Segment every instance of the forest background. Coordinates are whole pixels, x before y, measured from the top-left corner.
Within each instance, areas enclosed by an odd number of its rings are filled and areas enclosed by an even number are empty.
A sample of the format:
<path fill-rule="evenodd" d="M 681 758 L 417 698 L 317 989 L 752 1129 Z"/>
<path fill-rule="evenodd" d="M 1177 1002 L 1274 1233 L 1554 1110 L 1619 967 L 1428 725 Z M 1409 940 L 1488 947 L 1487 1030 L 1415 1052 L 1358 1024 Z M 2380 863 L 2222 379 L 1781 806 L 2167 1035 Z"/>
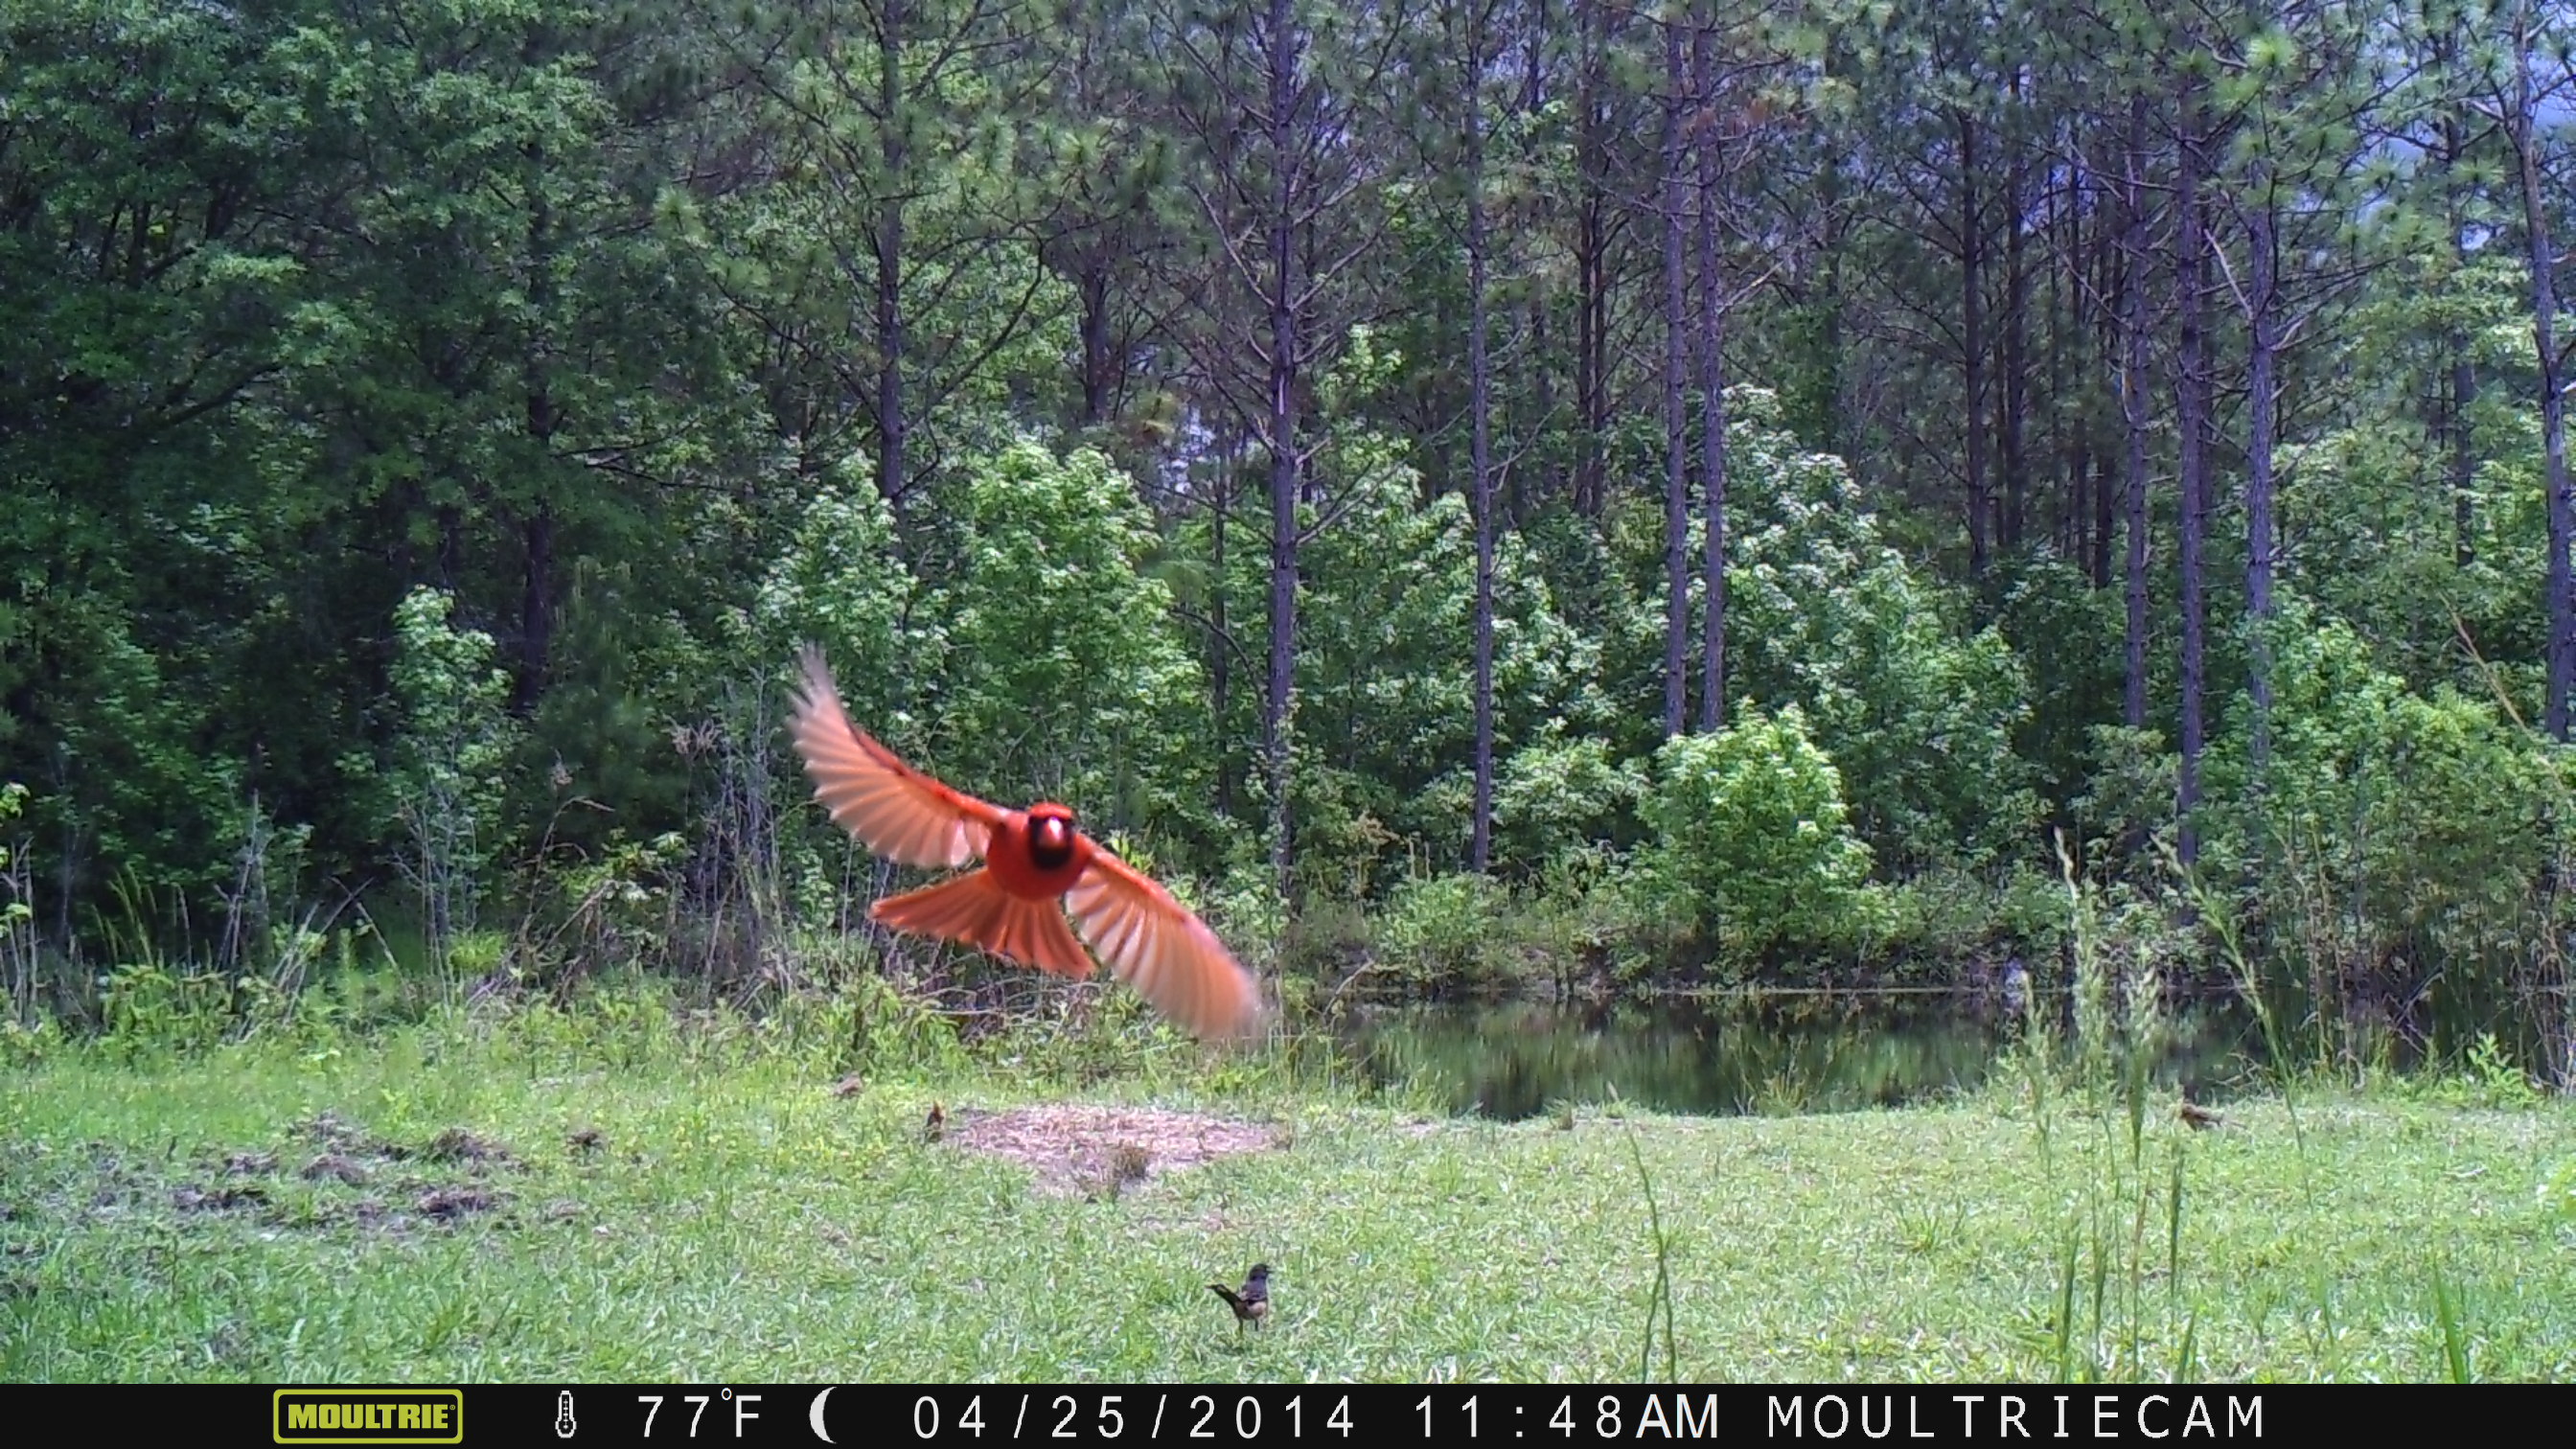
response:
<path fill-rule="evenodd" d="M 1201 907 L 1294 1006 L 1332 990 L 1936 980 L 2071 961 L 2069 887 L 2099 906 L 2100 948 L 2160 983 L 2252 976 L 2322 1004 L 2320 1042 L 2411 1012 L 2433 988 L 2507 1002 L 2535 1073 L 2576 1082 L 2568 993 L 2569 732 L 2576 663 L 2561 267 L 2576 220 L 2576 17 L 2536 1 L 2174 6 L 2076 0 L 1901 6 L 1845 0 L 1424 0 L 1354 7 L 1293 0 L 631 0 L 0 0 L 0 808 L 10 815 L 1 952 L 16 1036 L 118 1024 L 221 1035 L 336 982 L 344 1006 L 397 1013 L 458 989 L 556 991 L 630 969 L 745 998 L 886 971 L 959 1010 L 1056 988 L 865 932 L 864 903 L 892 881 L 813 810 L 781 722 L 793 645 L 824 643 L 857 719 L 929 769 L 993 798 L 1057 797 Z"/>

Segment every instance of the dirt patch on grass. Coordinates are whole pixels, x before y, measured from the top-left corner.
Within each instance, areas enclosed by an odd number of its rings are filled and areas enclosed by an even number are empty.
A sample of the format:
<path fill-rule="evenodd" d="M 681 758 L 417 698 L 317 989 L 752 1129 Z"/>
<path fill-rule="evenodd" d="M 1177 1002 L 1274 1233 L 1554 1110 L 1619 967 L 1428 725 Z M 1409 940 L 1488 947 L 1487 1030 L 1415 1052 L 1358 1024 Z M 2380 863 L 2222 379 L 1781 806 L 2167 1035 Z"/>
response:
<path fill-rule="evenodd" d="M 460 1128 L 447 1128 L 424 1141 L 398 1142 L 369 1131 L 347 1118 L 328 1112 L 290 1128 L 280 1142 L 256 1147 L 147 1155 L 99 1142 L 54 1161 L 45 1145 L 0 1144 L 11 1153 L 0 1176 L 1 1216 L 113 1218 L 160 1209 L 197 1224 L 244 1218 L 270 1227 L 307 1230 L 346 1224 L 394 1232 L 487 1219 L 514 1227 L 513 1196 L 494 1179 L 530 1171 L 529 1165 L 504 1143 Z"/>
<path fill-rule="evenodd" d="M 447 1163 L 464 1162 L 479 1164 L 487 1162 L 509 1163 L 515 1160 L 507 1148 L 496 1142 L 458 1128 L 450 1128 L 438 1134 L 426 1147 L 422 1155 L 430 1161 Z"/>
<path fill-rule="evenodd" d="M 327 1152 L 314 1158 L 302 1170 L 302 1175 L 306 1180 L 317 1181 L 335 1179 L 347 1186 L 362 1186 L 368 1179 L 368 1172 L 359 1162 L 343 1154 Z"/>
<path fill-rule="evenodd" d="M 222 1185 L 210 1191 L 193 1186 L 181 1186 L 172 1193 L 173 1205 L 182 1212 L 217 1211 L 264 1205 L 268 1199 L 266 1191 L 256 1185 Z"/>
<path fill-rule="evenodd" d="M 308 1161 L 302 1172 L 310 1181 L 333 1177 L 352 1185 L 392 1164 L 407 1164 L 416 1169 L 460 1169 L 478 1179 L 495 1167 L 525 1172 L 526 1166 L 506 1144 L 453 1126 L 416 1146 L 377 1136 L 333 1113 L 326 1112 L 299 1127 L 297 1135 L 323 1151 Z M 236 1153 L 234 1163 L 250 1162 L 259 1172 L 276 1168 L 276 1154 Z"/>
<path fill-rule="evenodd" d="M 960 1148 L 1000 1157 L 1031 1170 L 1041 1191 L 1064 1196 L 1117 1196 L 1129 1186 L 1167 1173 L 1231 1156 L 1278 1149 L 1286 1139 L 1279 1128 L 1240 1120 L 1156 1109 L 1054 1104 L 987 1113 L 960 1110 L 949 1113 L 944 1139 Z"/>
<path fill-rule="evenodd" d="M 299 1128 L 300 1135 L 331 1153 L 352 1157 L 377 1156 L 392 1159 L 408 1158 L 410 1151 L 398 1144 L 375 1139 L 362 1128 L 327 1110 Z"/>
<path fill-rule="evenodd" d="M 451 1222 L 469 1214 L 490 1211 L 506 1200 L 507 1195 L 469 1186 L 437 1187 L 420 1194 L 414 1203 L 418 1212 L 435 1219 Z"/>

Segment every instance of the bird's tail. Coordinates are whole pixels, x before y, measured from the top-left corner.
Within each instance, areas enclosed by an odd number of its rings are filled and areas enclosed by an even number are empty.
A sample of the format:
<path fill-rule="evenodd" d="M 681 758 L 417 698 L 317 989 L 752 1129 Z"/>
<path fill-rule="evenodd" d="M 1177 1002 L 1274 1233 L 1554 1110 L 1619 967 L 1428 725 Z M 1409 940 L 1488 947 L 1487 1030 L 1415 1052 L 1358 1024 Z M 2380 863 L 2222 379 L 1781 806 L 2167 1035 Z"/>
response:
<path fill-rule="evenodd" d="M 959 941 L 988 953 L 1074 979 L 1087 979 L 1095 973 L 1096 965 L 1071 932 L 1057 898 L 1034 900 L 1008 892 L 986 869 L 980 868 L 931 887 L 876 901 L 869 916 L 896 929 Z"/>
<path fill-rule="evenodd" d="M 1208 1283 L 1208 1287 L 1239 1312 L 1245 1310 L 1248 1305 L 1234 1290 L 1220 1283 Z"/>

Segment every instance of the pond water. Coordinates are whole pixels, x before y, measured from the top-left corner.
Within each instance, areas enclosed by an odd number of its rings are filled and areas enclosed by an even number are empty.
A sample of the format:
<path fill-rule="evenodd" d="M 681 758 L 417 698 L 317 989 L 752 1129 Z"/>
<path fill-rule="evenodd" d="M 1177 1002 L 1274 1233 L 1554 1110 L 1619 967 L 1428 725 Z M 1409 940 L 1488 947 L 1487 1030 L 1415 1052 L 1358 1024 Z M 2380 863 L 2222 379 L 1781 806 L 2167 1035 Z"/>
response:
<path fill-rule="evenodd" d="M 2025 1032 L 2024 1018 L 1995 994 L 1946 991 L 1781 992 L 1575 1004 L 1511 1001 L 1354 1008 L 1341 1033 L 1374 1081 L 1426 1090 L 1453 1111 L 1509 1121 L 1616 1097 L 1657 1111 L 1703 1115 L 1833 1111 L 1902 1104 L 1978 1087 L 2007 1066 L 2006 1047 Z M 2171 1000 L 2152 1072 L 2158 1090 L 2216 1103 L 2251 1088 L 2268 1054 L 2255 1012 L 2233 992 Z M 2388 1031 L 2386 1059 L 2398 1068 L 2415 1065 L 2427 1051 L 2452 1055 L 2475 1036 L 2476 1021 L 2443 1021 L 2427 1032 Z M 2038 1008 L 2072 1025 L 2071 999 L 2048 992 Z"/>

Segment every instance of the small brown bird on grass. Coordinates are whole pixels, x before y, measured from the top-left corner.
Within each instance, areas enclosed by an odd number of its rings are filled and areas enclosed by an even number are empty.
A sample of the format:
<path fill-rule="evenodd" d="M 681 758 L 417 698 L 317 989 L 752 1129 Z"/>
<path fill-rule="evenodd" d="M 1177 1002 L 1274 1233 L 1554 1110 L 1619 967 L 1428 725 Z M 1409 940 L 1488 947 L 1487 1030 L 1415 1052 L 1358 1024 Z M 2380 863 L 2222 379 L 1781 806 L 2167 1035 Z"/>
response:
<path fill-rule="evenodd" d="M 1256 1263 L 1250 1270 L 1240 1290 L 1230 1289 L 1221 1283 L 1209 1283 L 1208 1287 L 1227 1302 L 1238 1321 L 1239 1335 L 1246 1325 L 1259 1326 L 1271 1307 L 1268 1286 L 1269 1265 Z"/>
<path fill-rule="evenodd" d="M 2203 1130 L 2224 1124 L 2225 1119 L 2220 1113 L 2193 1103 L 2186 1099 L 2178 1105 L 2177 1114 L 2184 1123 L 2195 1130 Z"/>
<path fill-rule="evenodd" d="M 937 1143 L 942 1139 L 946 1116 L 943 1104 L 934 1101 L 926 1116 L 921 1139 L 926 1143 Z"/>

